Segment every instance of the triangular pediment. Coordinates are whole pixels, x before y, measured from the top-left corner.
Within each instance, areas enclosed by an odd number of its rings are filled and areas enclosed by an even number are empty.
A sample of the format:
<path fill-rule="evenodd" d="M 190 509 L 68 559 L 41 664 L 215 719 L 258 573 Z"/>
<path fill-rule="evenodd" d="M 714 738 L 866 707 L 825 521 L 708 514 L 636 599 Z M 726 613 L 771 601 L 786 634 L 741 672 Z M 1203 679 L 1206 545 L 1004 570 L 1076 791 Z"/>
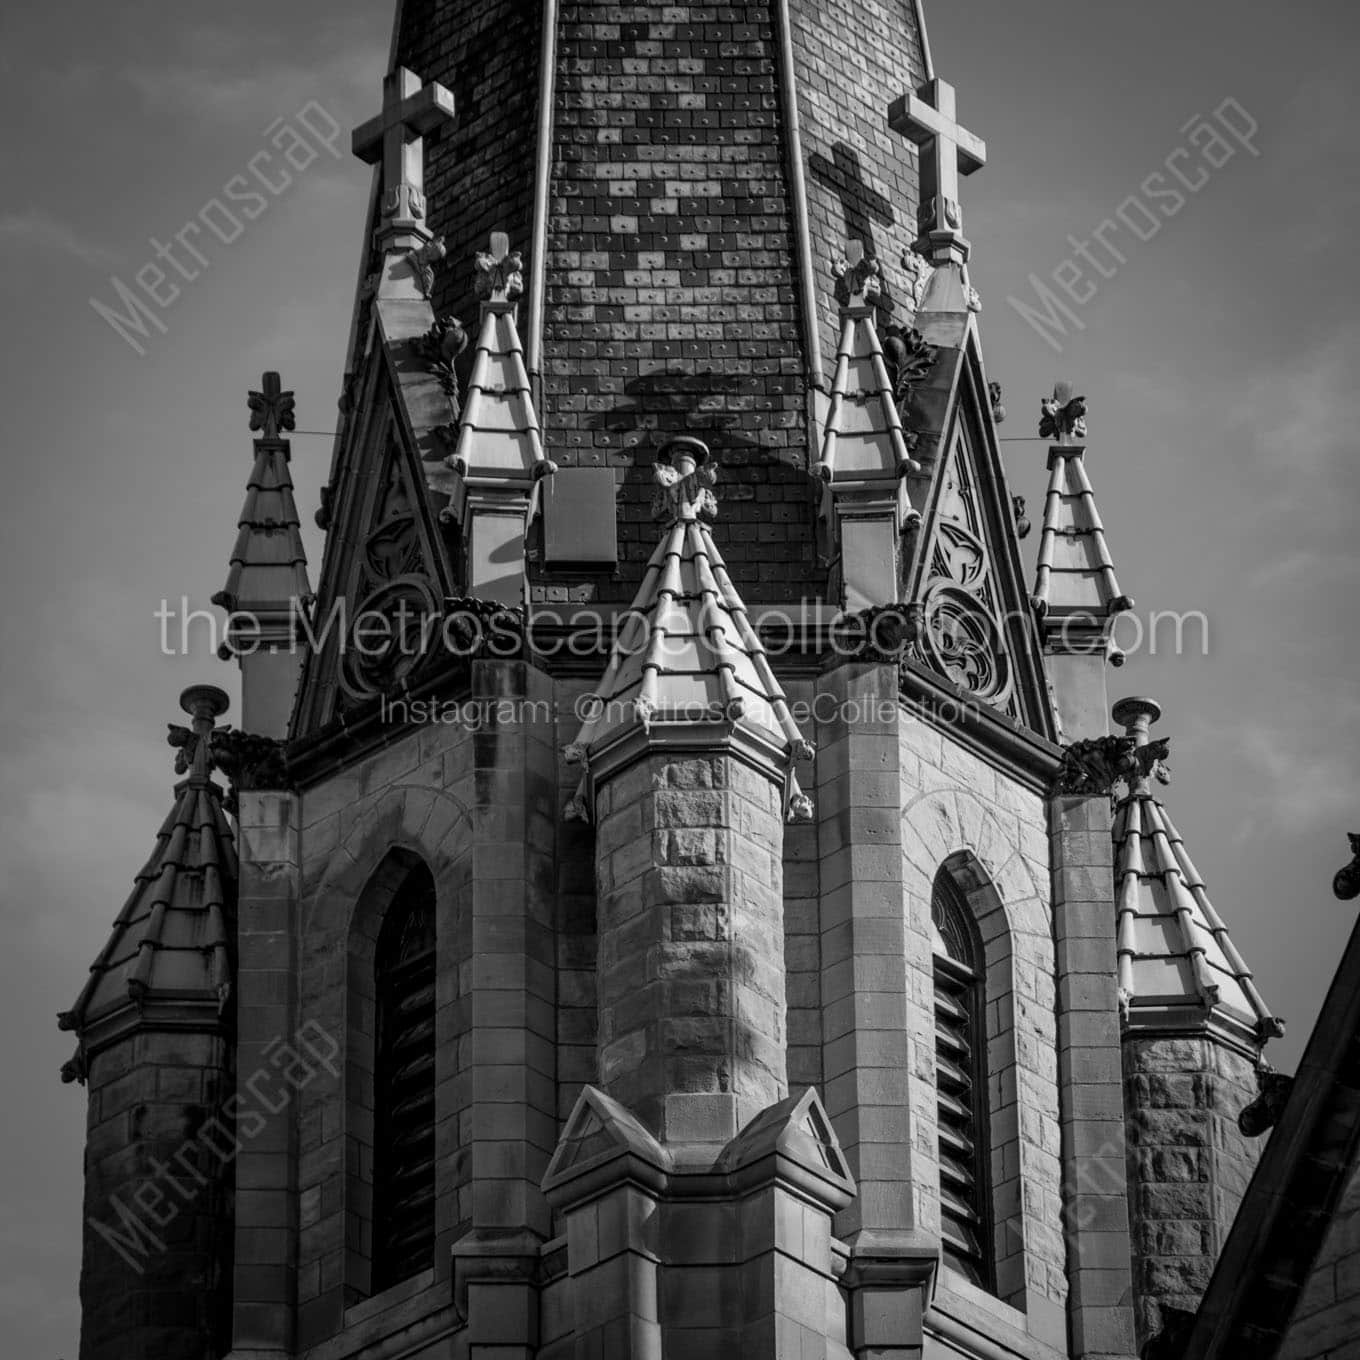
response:
<path fill-rule="evenodd" d="M 617 1158 L 631 1157 L 659 1170 L 670 1169 L 670 1158 L 666 1151 L 636 1117 L 622 1105 L 595 1087 L 587 1085 L 582 1090 L 565 1125 L 542 1181 L 542 1189 L 548 1194 L 594 1169 Z"/>
<path fill-rule="evenodd" d="M 359 705 L 399 691 L 430 651 L 415 641 L 437 626 L 445 598 L 455 594 L 455 569 L 441 515 L 447 500 L 432 493 L 402 376 L 404 342 L 385 343 L 378 325 L 333 471 L 325 505 L 327 536 L 302 681 L 292 735 L 308 736 Z M 426 436 L 433 410 L 416 409 Z"/>
<path fill-rule="evenodd" d="M 999 452 L 993 413 L 973 313 L 921 313 L 916 321 L 926 339 L 940 348 L 936 365 L 918 394 L 921 435 L 915 455 L 923 463 L 924 494 L 913 490 L 913 501 L 924 507 L 906 584 L 905 601 L 922 607 L 922 633 L 917 651 L 924 664 L 995 710 L 1051 738 L 1052 720 L 1031 601 L 1025 588 L 1014 528 L 1014 508 Z"/>

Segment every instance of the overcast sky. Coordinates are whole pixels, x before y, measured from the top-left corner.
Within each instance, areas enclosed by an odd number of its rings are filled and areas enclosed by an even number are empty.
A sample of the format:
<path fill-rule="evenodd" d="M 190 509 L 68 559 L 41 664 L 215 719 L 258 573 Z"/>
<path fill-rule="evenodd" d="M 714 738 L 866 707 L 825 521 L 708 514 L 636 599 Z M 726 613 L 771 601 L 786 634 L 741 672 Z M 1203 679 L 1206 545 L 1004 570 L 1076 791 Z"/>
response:
<path fill-rule="evenodd" d="M 8 934 L 0 1028 L 9 1102 L 0 1137 L 0 1326 L 15 1357 L 75 1360 L 84 1093 L 57 1078 L 72 1045 L 53 1017 L 73 1000 L 168 806 L 172 759 L 163 737 L 184 684 L 207 678 L 237 693 L 234 671 L 211 657 L 205 632 L 189 659 L 159 656 L 155 609 L 162 598 L 204 606 L 222 581 L 251 457 L 244 393 L 272 366 L 296 392 L 299 429 L 331 430 L 368 187 L 367 169 L 320 146 L 325 114 L 347 129 L 376 110 L 391 6 L 346 0 L 119 5 L 8 6 L 1 20 L 0 300 L 10 333 L 1 383 L 8 422 L 0 752 L 1 911 Z M 930 8 L 937 72 L 957 85 L 961 120 L 988 142 L 989 165 L 963 187 L 989 374 L 1004 383 L 1008 438 L 1033 436 L 1039 397 L 1066 374 L 1091 401 L 1088 463 L 1123 588 L 1148 610 L 1202 611 L 1209 623 L 1208 655 L 1135 655 L 1112 679 L 1112 694 L 1150 693 L 1165 705 L 1174 776 L 1166 802 L 1270 1004 L 1292 1022 L 1276 1062 L 1294 1063 L 1355 913 L 1328 890 L 1359 817 L 1354 734 L 1360 715 L 1355 636 L 1359 325 L 1354 308 L 1358 19 L 1348 3 L 1155 0 L 1120 7 L 1081 0 L 972 0 Z M 168 303 L 135 352 L 90 306 L 157 259 L 155 237 L 197 276 L 166 271 Z M 1166 177 L 1216 108 L 1248 134 L 1173 206 Z M 1056 270 L 1081 297 L 1056 354 L 1007 300 L 1035 303 L 1032 276 L 1053 290 Z M 188 234 L 204 263 L 172 242 L 214 197 L 240 202 L 249 220 L 233 242 Z M 305 519 L 315 507 L 330 442 L 299 433 L 292 462 Z M 1011 486 L 1042 507 L 1043 444 L 1005 444 Z M 1076 254 L 1107 218 L 1110 253 Z M 253 167 L 272 177 L 269 192 L 245 200 Z"/>

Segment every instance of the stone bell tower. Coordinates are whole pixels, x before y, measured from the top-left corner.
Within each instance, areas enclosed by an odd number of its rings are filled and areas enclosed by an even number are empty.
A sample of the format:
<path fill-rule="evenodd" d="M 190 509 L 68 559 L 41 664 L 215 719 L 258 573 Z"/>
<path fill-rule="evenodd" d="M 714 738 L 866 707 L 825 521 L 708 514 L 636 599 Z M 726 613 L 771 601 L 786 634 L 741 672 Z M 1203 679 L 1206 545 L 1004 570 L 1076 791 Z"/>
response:
<path fill-rule="evenodd" d="M 255 457 L 222 600 L 242 667 L 243 732 L 211 733 L 213 702 L 198 696 L 189 773 L 157 859 L 71 1016 L 91 1094 L 88 1213 L 218 1101 L 236 1130 L 189 1245 L 175 1240 L 148 1286 L 116 1274 L 88 1239 L 83 1360 L 113 1360 L 128 1316 L 165 1360 L 1132 1360 L 1136 1310 L 1146 1333 L 1200 1275 L 1235 1191 L 1224 1117 L 1265 1034 L 1247 980 L 1144 780 L 1111 826 L 1111 789 L 1152 758 L 1140 734 L 1108 735 L 1104 686 L 1120 592 L 1084 462 L 1084 400 L 1061 388 L 1044 407 L 1050 474 L 1036 582 L 1024 582 L 959 188 L 988 152 L 931 66 L 918 3 L 842 7 L 792 0 L 733 5 L 401 0 L 381 108 L 353 137 L 374 178 L 333 453 L 317 518 L 327 537 L 314 591 L 302 556 L 288 459 L 293 400 L 272 372 L 250 399 Z M 1204 1215 L 1171 1213 L 1192 1127 L 1218 1195 Z M 1170 969 L 1200 990 L 1168 1000 L 1152 989 L 1142 934 L 1167 941 L 1190 932 Z M 1165 1117 L 1166 1093 L 1198 1095 L 1213 1068 L 1216 1104 Z M 202 1281 L 208 1302 L 189 1320 L 170 1278 Z"/>

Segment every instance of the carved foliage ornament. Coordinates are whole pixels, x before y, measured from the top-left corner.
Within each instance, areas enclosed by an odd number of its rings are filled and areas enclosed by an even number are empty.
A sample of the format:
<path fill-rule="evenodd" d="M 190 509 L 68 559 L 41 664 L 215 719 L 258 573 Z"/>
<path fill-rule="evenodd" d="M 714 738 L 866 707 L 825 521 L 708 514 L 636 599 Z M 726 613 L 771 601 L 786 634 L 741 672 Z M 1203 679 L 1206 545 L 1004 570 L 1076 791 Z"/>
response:
<path fill-rule="evenodd" d="M 264 439 L 277 439 L 282 431 L 291 431 L 295 429 L 294 392 L 282 390 L 279 373 L 268 372 L 263 375 L 262 391 L 251 390 L 248 394 L 248 404 L 250 412 L 249 430 L 259 431 Z"/>
<path fill-rule="evenodd" d="M 442 391 L 450 400 L 454 410 L 454 419 L 458 419 L 458 382 L 454 367 L 455 360 L 468 348 L 468 334 L 457 317 L 446 315 L 437 319 L 429 331 L 412 342 L 416 354 L 439 383 Z"/>
<path fill-rule="evenodd" d="M 1118 783 L 1131 784 L 1140 779 L 1154 778 L 1161 784 L 1169 783 L 1170 775 L 1165 763 L 1169 755 L 1169 738 L 1149 741 L 1140 747 L 1130 735 L 1107 735 L 1075 741 L 1064 748 L 1062 764 L 1054 785 L 1054 793 L 1072 796 L 1111 796 Z"/>
<path fill-rule="evenodd" d="M 1038 433 L 1040 437 L 1062 445 L 1084 439 L 1087 434 L 1086 420 L 1087 408 L 1085 397 L 1073 395 L 1071 384 L 1064 381 L 1055 382 L 1053 397 L 1041 399 L 1041 416 Z"/>
<path fill-rule="evenodd" d="M 927 287 L 934 272 L 934 266 L 927 258 L 915 250 L 909 248 L 903 252 L 901 263 L 906 275 L 909 294 L 909 304 L 913 314 L 919 311 L 922 305 Z"/>
<path fill-rule="evenodd" d="M 702 441 L 688 436 L 672 438 L 658 453 L 653 470 L 654 489 L 651 505 L 653 519 L 669 525 L 690 510 L 693 517 L 711 522 L 717 515 L 717 500 L 713 490 L 717 480 L 717 468 L 709 459 L 709 450 Z"/>
<path fill-rule="evenodd" d="M 1349 842 L 1353 857 L 1350 863 L 1337 872 L 1333 881 L 1333 892 L 1340 900 L 1352 900 L 1360 895 L 1360 834 L 1349 833 Z"/>
<path fill-rule="evenodd" d="M 406 252 L 406 261 L 412 272 L 418 289 L 422 296 L 429 298 L 433 291 L 435 276 L 435 266 L 446 257 L 447 251 L 444 236 L 438 236 L 412 251 Z"/>
<path fill-rule="evenodd" d="M 882 341 L 884 357 L 893 386 L 893 395 L 909 451 L 914 451 L 920 440 L 920 432 L 914 427 L 920 420 L 912 411 L 916 388 L 925 381 L 935 366 L 939 356 L 938 347 L 928 343 L 917 328 L 890 324 L 884 328 Z"/>
<path fill-rule="evenodd" d="M 524 287 L 522 252 L 508 250 L 508 237 L 503 232 L 493 232 L 491 238 L 491 250 L 476 252 L 474 285 L 477 298 L 487 301 L 515 302 L 521 295 Z"/>
<path fill-rule="evenodd" d="M 1247 1137 L 1259 1137 L 1275 1126 L 1283 1112 L 1294 1083 L 1293 1075 L 1275 1071 L 1268 1062 L 1261 1060 L 1256 1069 L 1258 1096 L 1240 1111 L 1237 1122 L 1240 1131 Z"/>
<path fill-rule="evenodd" d="M 834 295 L 841 306 L 863 306 L 874 302 L 881 292 L 881 270 L 879 262 L 874 256 L 866 254 L 862 242 L 853 240 L 846 243 L 844 254 L 830 263 L 830 271 L 835 282 Z"/>

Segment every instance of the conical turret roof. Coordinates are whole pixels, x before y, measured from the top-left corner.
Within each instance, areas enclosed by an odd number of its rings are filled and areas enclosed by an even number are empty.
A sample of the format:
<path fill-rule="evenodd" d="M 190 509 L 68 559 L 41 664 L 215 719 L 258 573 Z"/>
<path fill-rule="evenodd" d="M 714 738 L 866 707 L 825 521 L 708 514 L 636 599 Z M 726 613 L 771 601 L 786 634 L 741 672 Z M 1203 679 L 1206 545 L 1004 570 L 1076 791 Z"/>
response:
<path fill-rule="evenodd" d="M 516 301 L 522 292 L 522 258 L 518 251 L 510 252 L 505 233 L 492 233 L 492 249 L 477 255 L 477 289 L 482 300 L 482 317 L 452 465 L 465 476 L 514 481 L 538 478 L 555 470 L 545 455 L 516 319 Z"/>
<path fill-rule="evenodd" d="M 251 413 L 250 429 L 263 431 L 254 442 L 255 457 L 239 522 L 238 536 L 232 551 L 227 580 L 213 601 L 229 610 L 264 616 L 290 613 L 292 600 L 311 600 L 307 564 L 289 466 L 290 444 L 279 432 L 294 429 L 293 392 L 282 391 L 278 372 L 264 373 L 261 391 L 249 393 Z"/>
<path fill-rule="evenodd" d="M 1047 632 L 1074 620 L 1089 621 L 1091 625 L 1133 608 L 1133 600 L 1121 591 L 1085 464 L 1085 397 L 1073 396 L 1069 383 L 1057 383 L 1053 398 L 1044 400 L 1040 434 L 1053 439 L 1048 460 L 1049 479 L 1037 558 L 1033 602 Z"/>
<path fill-rule="evenodd" d="M 657 456 L 655 508 L 665 527 L 640 586 L 613 643 L 610 659 L 578 737 L 566 749 L 567 759 L 591 765 L 600 753 L 637 731 L 659 740 L 703 729 L 740 730 L 767 748 L 789 774 L 787 808 L 791 817 L 809 816 L 812 809 L 791 775 L 794 761 L 811 757 L 812 747 L 801 735 L 782 689 L 704 518 L 717 512 L 707 448 L 695 438 L 673 439 Z M 574 799 L 571 812 L 581 815 L 585 807 Z"/>
<path fill-rule="evenodd" d="M 223 789 L 210 778 L 210 747 L 214 717 L 226 710 L 226 694 L 212 686 L 195 686 L 185 691 L 181 703 L 194 719 L 192 729 L 171 725 L 169 741 L 180 749 L 175 768 L 187 776 L 175 786 L 175 802 L 159 831 L 150 858 L 136 876 L 132 892 L 115 921 L 108 942 L 92 964 L 89 978 L 72 1007 L 58 1017 L 60 1028 L 78 1033 L 82 1048 L 63 1073 L 67 1080 L 83 1075 L 83 1053 L 90 1051 L 92 1031 L 122 1016 L 136 1020 L 151 1003 L 164 1004 L 185 1019 L 194 1014 L 219 1015 L 228 1001 L 233 975 L 239 867 L 233 832 L 223 808 Z"/>
<path fill-rule="evenodd" d="M 1168 743 L 1149 743 L 1147 727 L 1161 712 L 1151 699 L 1125 699 L 1113 707 L 1115 722 L 1126 724 L 1140 754 L 1138 773 L 1130 778 L 1127 795 L 1118 802 L 1113 829 L 1120 1003 L 1126 1026 L 1147 1030 L 1207 1026 L 1246 1049 L 1258 1050 L 1270 1038 L 1283 1034 L 1284 1022 L 1273 1015 L 1257 989 L 1251 971 L 1233 943 L 1165 807 L 1152 792 L 1152 778 L 1167 779 L 1160 762 Z"/>

